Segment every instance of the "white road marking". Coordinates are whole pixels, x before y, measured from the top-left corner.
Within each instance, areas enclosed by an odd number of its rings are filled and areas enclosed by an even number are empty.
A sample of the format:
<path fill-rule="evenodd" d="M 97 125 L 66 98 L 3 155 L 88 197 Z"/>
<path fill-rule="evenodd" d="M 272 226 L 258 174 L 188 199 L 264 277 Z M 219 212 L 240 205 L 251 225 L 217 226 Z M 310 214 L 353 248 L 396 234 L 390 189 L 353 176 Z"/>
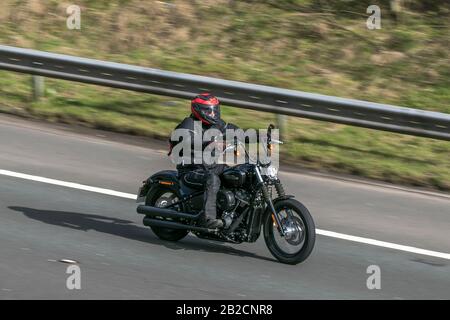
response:
<path fill-rule="evenodd" d="M 317 234 L 329 237 L 345 240 L 377 246 L 401 251 L 424 255 L 450 260 L 450 254 L 446 253 L 428 250 L 410 246 L 403 245 L 367 238 L 339 233 L 320 229 L 316 229 Z M 0 175 L 12 177 L 49 184 L 87 191 L 97 193 L 128 199 L 136 200 L 137 196 L 133 194 L 102 188 L 94 187 L 80 184 L 31 175 L 0 169 Z"/>
<path fill-rule="evenodd" d="M 431 256 L 445 259 L 450 260 L 450 254 L 446 253 L 428 250 L 410 246 L 403 245 L 367 238 L 356 236 L 349 235 L 326 230 L 316 229 L 316 233 L 325 236 L 346 240 L 356 242 L 382 247 L 418 254 Z"/>
<path fill-rule="evenodd" d="M 17 178 L 39 182 L 71 188 L 76 189 L 97 193 L 109 195 L 123 198 L 132 199 L 136 200 L 136 195 L 116 191 L 107 189 L 89 186 L 76 183 L 58 180 L 42 177 L 20 173 L 15 172 L 6 170 L 0 170 L 0 175 L 8 176 Z"/>

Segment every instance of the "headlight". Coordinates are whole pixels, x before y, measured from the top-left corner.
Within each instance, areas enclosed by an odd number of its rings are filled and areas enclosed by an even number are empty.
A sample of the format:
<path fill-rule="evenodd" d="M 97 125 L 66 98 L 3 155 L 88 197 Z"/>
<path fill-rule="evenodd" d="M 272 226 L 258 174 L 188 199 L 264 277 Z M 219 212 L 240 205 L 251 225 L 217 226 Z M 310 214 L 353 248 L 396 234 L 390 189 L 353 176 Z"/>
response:
<path fill-rule="evenodd" d="M 276 179 L 277 178 L 278 168 L 274 167 L 276 166 L 270 165 L 271 166 L 267 167 L 266 172 L 267 176 L 268 176 L 273 179 Z"/>

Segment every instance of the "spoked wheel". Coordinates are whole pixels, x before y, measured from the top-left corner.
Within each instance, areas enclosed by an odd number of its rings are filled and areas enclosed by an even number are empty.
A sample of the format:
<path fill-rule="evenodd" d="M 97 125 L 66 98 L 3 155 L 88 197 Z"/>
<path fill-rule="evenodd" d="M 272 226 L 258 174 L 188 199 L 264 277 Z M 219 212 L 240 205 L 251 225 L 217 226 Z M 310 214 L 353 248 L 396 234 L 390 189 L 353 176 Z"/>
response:
<path fill-rule="evenodd" d="M 149 206 L 160 207 L 162 208 L 167 206 L 178 201 L 178 199 L 175 193 L 171 191 L 167 190 L 161 190 L 150 199 L 147 198 L 146 203 Z M 152 230 L 160 239 L 170 241 L 177 241 L 183 238 L 188 234 L 187 230 L 174 229 L 152 226 L 151 227 Z M 174 206 L 173 210 L 174 209 L 179 211 L 181 209 Z M 172 221 L 169 217 L 165 219 Z M 163 219 L 165 218 L 159 217 L 155 217 L 158 218 Z"/>
<path fill-rule="evenodd" d="M 286 236 L 282 237 L 276 224 L 272 219 L 272 215 L 268 214 L 265 219 L 264 224 L 264 236 L 266 244 L 271 253 L 282 263 L 291 264 L 297 264 L 302 262 L 308 258 L 312 251 L 315 243 L 315 224 L 307 208 L 297 201 L 293 199 L 280 200 L 274 204 L 275 209 L 280 217 L 281 223 L 284 227 Z"/>

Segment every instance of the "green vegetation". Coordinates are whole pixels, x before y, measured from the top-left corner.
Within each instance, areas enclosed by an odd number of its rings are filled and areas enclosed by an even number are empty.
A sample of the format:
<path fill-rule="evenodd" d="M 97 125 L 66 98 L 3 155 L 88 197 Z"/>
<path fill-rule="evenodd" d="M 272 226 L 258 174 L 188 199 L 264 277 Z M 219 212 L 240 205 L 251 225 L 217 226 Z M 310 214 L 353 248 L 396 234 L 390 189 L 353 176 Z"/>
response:
<path fill-rule="evenodd" d="M 0 15 L 0 43 L 4 44 L 197 74 L 398 105 L 450 113 L 450 18 L 449 6 L 439 1 L 410 1 L 395 20 L 388 1 L 315 1 L 311 0 L 257 1 L 207 0 L 203 1 L 79 0 L 82 11 L 82 30 L 66 29 L 66 3 L 54 0 L 3 0 Z M 450 190 L 450 143 L 328 123 L 289 117 L 288 145 L 282 147 L 283 158 L 291 163 L 318 170 L 353 174 L 385 181 Z M 56 121 L 81 123 L 87 126 L 160 138 L 166 138 L 177 122 L 189 113 L 187 101 L 50 79 L 46 79 L 46 94 L 38 103 L 31 100 L 31 76 L 0 71 L 0 111 Z M 224 117 L 243 127 L 264 127 L 276 118 L 270 114 L 224 107 Z M 381 5 L 382 13 L 382 30 L 368 30 L 366 26 L 368 3 Z"/>

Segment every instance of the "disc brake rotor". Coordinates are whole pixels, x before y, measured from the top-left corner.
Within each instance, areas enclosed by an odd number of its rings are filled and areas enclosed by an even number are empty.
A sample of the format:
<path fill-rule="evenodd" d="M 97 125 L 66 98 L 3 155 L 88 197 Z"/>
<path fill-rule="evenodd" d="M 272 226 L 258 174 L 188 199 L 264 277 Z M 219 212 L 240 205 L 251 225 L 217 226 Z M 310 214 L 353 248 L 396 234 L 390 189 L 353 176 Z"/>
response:
<path fill-rule="evenodd" d="M 305 237 L 302 220 L 295 216 L 290 217 L 292 218 L 283 218 L 282 221 L 281 221 L 285 229 L 285 241 L 291 245 L 295 246 L 300 244 L 304 239 Z"/>

